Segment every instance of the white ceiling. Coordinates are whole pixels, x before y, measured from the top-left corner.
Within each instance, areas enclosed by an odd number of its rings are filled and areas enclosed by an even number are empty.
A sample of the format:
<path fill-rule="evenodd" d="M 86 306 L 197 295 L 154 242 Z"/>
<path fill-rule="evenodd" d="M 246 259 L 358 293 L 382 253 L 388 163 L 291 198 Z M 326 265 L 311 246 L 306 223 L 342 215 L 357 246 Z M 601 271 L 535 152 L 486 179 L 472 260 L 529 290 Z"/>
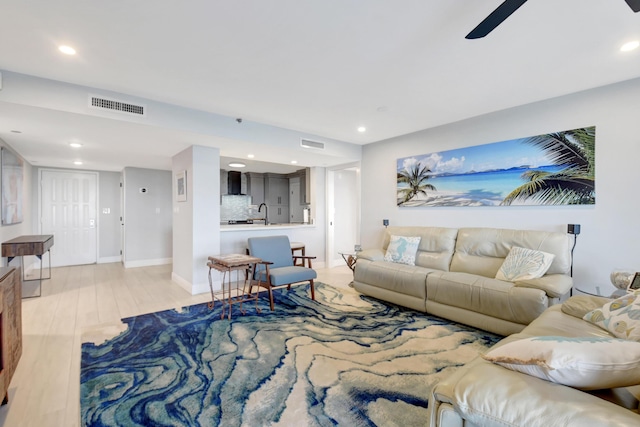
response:
<path fill-rule="evenodd" d="M 248 0 L 239 1 L 203 0 L 184 2 L 169 0 L 104 1 L 86 0 L 3 0 L 0 10 L 0 69 L 125 94 L 253 122 L 289 129 L 356 144 L 369 143 L 495 111 L 629 79 L 640 77 L 640 51 L 621 53 L 618 48 L 626 41 L 640 38 L 640 13 L 634 14 L 623 0 L 591 0 L 529 1 L 484 39 L 467 40 L 463 37 L 500 4 L 501 0 L 470 1 L 466 0 Z M 170 168 L 170 157 L 188 143 L 221 146 L 221 155 L 239 156 L 208 135 L 108 121 L 80 115 L 69 121 L 67 112 L 4 103 L 0 92 L 0 136 L 28 160 L 40 165 L 55 166 L 68 165 L 69 152 L 50 144 L 53 137 L 60 141 L 79 137 L 73 130 L 82 129 L 82 138 L 99 141 L 107 134 L 118 143 L 78 154 L 98 168 L 117 170 L 125 166 Z M 72 45 L 79 52 L 73 57 L 60 54 L 56 48 L 62 44 Z M 161 149 L 150 150 L 144 141 L 152 139 Z M 357 126 L 366 126 L 366 133 L 357 133 Z M 38 120 L 38 130 L 28 126 Z"/>

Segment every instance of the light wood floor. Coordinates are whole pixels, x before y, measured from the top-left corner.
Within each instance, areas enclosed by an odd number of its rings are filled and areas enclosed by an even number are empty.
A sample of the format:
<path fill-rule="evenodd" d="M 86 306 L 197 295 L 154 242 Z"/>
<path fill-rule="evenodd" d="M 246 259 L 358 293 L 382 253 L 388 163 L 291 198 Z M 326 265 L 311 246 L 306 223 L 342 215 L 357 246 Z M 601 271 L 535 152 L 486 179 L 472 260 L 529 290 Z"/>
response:
<path fill-rule="evenodd" d="M 122 318 L 209 301 L 209 294 L 192 296 L 171 281 L 171 265 L 164 266 L 124 269 L 120 263 L 54 268 L 50 280 L 43 281 L 41 298 L 22 299 L 23 343 L 23 352 L 9 389 L 9 404 L 0 407 L 0 425 L 7 427 L 79 427 L 79 386 L 81 331 L 96 325 L 115 322 Z M 352 279 L 352 272 L 345 266 L 329 269 L 318 269 L 318 281 L 345 288 Z"/>

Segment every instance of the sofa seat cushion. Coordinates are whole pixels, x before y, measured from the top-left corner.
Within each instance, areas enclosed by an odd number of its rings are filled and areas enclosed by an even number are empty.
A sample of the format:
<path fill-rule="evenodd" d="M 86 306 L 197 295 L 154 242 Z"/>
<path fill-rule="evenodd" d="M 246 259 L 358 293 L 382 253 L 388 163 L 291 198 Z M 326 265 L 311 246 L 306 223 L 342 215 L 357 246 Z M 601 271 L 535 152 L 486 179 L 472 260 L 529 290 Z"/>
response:
<path fill-rule="evenodd" d="M 453 272 L 433 272 L 427 276 L 427 300 L 468 310 L 525 325 L 537 318 L 548 306 L 548 299 L 544 291 L 537 289 L 518 287 L 511 283 L 472 274 Z"/>
<path fill-rule="evenodd" d="M 426 299 L 426 289 L 425 280 L 428 274 L 436 270 L 416 266 L 412 266 L 384 261 L 373 261 L 359 260 L 356 267 L 355 274 L 355 281 L 365 283 L 372 286 L 419 298 Z"/>

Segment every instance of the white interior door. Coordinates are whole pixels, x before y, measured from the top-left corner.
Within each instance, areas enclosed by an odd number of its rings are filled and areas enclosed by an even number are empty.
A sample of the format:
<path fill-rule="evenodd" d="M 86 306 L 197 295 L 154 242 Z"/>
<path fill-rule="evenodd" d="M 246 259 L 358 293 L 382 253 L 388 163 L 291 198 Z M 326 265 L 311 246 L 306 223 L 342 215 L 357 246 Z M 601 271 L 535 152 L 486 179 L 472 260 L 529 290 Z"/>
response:
<path fill-rule="evenodd" d="M 327 170 L 327 178 L 326 182 L 327 196 L 327 251 L 326 258 L 328 267 L 333 267 L 337 265 L 344 265 L 344 261 L 340 255 L 340 252 L 353 253 L 355 245 L 359 244 L 360 236 L 360 180 L 359 163 L 335 167 Z"/>
<path fill-rule="evenodd" d="M 52 266 L 64 266 L 97 263 L 97 174 L 90 172 L 62 171 L 53 171 L 41 170 L 41 194 L 40 201 L 41 223 L 41 234 L 54 234 L 54 244 L 51 249 L 51 260 Z"/>

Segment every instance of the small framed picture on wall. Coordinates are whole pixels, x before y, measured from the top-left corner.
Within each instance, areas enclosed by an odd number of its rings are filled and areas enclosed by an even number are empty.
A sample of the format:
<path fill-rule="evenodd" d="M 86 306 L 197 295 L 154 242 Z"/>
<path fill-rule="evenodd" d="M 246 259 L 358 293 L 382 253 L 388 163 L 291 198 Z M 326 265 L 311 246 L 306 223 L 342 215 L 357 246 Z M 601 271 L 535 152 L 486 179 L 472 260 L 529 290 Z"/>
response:
<path fill-rule="evenodd" d="M 186 171 L 181 171 L 176 174 L 176 200 L 179 202 L 187 202 L 187 175 Z"/>

